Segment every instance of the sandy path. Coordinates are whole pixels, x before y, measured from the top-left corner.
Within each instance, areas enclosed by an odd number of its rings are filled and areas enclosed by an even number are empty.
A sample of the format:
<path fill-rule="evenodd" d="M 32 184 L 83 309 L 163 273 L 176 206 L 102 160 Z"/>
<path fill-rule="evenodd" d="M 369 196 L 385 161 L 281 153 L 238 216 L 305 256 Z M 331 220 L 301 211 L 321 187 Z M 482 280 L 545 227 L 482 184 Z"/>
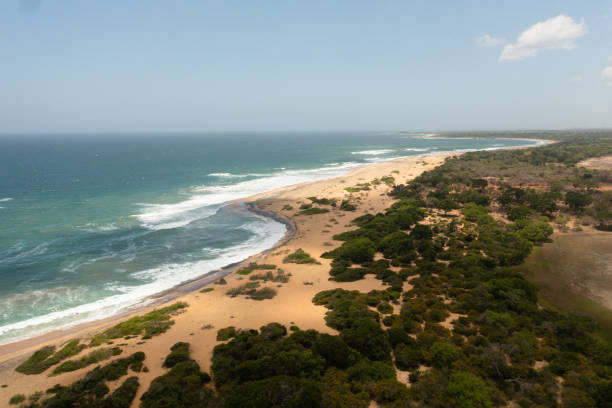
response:
<path fill-rule="evenodd" d="M 285 244 L 261 258 L 257 262 L 275 264 L 291 275 L 290 281 L 277 288 L 278 295 L 271 300 L 255 301 L 240 297 L 231 298 L 224 293 L 229 289 L 244 283 L 243 277 L 233 273 L 227 277 L 227 285 L 209 285 L 215 289 L 209 293 L 190 292 L 175 300 L 187 301 L 190 305 L 186 312 L 174 318 L 175 324 L 168 332 L 137 345 L 140 339 L 116 340 L 115 344 L 124 344 L 122 357 L 138 350 L 146 353 L 145 364 L 151 371 L 137 374 L 141 385 L 133 406 L 138 406 L 140 396 L 149 386 L 151 380 L 165 372 L 161 365 L 171 346 L 178 341 L 191 342 L 192 354 L 204 371 L 209 371 L 213 347 L 217 344 L 216 333 L 218 329 L 232 325 L 238 328 L 257 328 L 270 322 L 278 322 L 287 326 L 294 324 L 303 329 L 313 329 L 330 333 L 335 332 L 324 324 L 325 307 L 312 305 L 312 298 L 319 291 L 335 288 L 356 289 L 364 292 L 386 288 L 371 275 L 357 282 L 339 283 L 328 280 L 329 260 L 318 258 L 322 253 L 338 246 L 339 242 L 331 240 L 333 235 L 351 229 L 350 220 L 366 213 L 378 213 L 390 206 L 392 199 L 386 195 L 391 188 L 382 182 L 368 191 L 349 194 L 344 188 L 385 176 L 393 176 L 398 185 L 442 163 L 450 154 L 426 156 L 416 156 L 362 167 L 342 176 L 280 189 L 254 196 L 247 200 L 266 210 L 282 214 L 293 219 L 297 228 L 294 237 Z M 71 332 L 62 338 L 39 338 L 15 344 L 0 350 L 0 385 L 7 384 L 6 388 L 0 388 L 0 406 L 4 406 L 11 396 L 18 393 L 29 395 L 36 391 L 44 390 L 58 383 L 65 385 L 77 380 L 94 366 L 50 378 L 44 374 L 31 376 L 15 373 L 14 368 L 43 344 L 59 344 L 69 338 L 86 337 L 116 322 L 110 321 L 90 326 L 76 333 Z M 348 199 L 359 207 L 356 212 L 332 211 L 328 213 L 309 216 L 293 216 L 298 206 L 310 197 Z M 282 260 L 287 252 L 291 252 L 299 247 L 320 261 L 320 265 L 283 264 Z M 291 205 L 295 210 L 281 210 L 286 205 Z M 214 329 L 202 329 L 207 324 L 213 325 Z"/>

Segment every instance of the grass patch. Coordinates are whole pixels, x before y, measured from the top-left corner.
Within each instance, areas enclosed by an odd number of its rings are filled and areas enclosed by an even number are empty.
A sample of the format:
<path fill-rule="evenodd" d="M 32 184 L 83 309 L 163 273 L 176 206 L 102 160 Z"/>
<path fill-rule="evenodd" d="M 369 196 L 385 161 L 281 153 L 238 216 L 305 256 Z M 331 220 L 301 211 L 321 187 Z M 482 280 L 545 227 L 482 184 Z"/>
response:
<path fill-rule="evenodd" d="M 269 281 L 273 282 L 288 283 L 291 274 L 287 274 L 280 268 L 275 274 L 271 271 L 266 272 L 261 274 L 253 274 L 248 278 L 253 281 L 257 280 L 265 282 Z"/>
<path fill-rule="evenodd" d="M 395 180 L 393 176 L 386 176 L 381 178 L 381 181 L 389 186 L 393 186 L 395 184 Z"/>
<path fill-rule="evenodd" d="M 293 253 L 286 256 L 283 260 L 284 263 L 309 264 L 321 264 L 300 248 Z"/>
<path fill-rule="evenodd" d="M 47 394 L 55 394 L 41 403 L 42 407 L 130 407 L 139 386 L 137 377 L 128 377 L 112 394 L 107 395 L 110 391 L 105 382 L 117 380 L 128 374 L 128 368 L 133 369 L 142 365 L 146 355 L 142 352 L 137 352 L 127 357 L 115 360 L 102 367 L 97 367 L 89 372 L 81 379 L 68 386 L 62 386 L 58 384 L 47 390 Z M 32 408 L 39 407 L 41 405 L 31 405 Z"/>
<path fill-rule="evenodd" d="M 248 292 L 257 288 L 261 285 L 256 281 L 252 281 L 234 288 L 230 289 L 225 293 L 231 297 L 235 297 L 239 295 L 247 294 Z"/>
<path fill-rule="evenodd" d="M 329 210 L 322 208 L 314 207 L 312 208 L 308 208 L 298 212 L 294 214 L 294 216 L 307 215 L 313 215 L 327 213 L 329 212 Z"/>
<path fill-rule="evenodd" d="M 330 205 L 334 207 L 335 207 L 338 200 L 334 198 L 335 199 L 322 198 L 320 199 L 316 197 L 309 197 L 307 198 L 313 202 L 313 203 L 321 205 Z"/>
<path fill-rule="evenodd" d="M 129 336 L 142 335 L 142 339 L 147 339 L 161 334 L 167 331 L 175 322 L 170 318 L 180 312 L 189 305 L 184 302 L 178 302 L 160 309 L 154 310 L 141 316 L 136 316 L 112 327 L 92 338 L 91 345 L 96 346 L 108 342 L 113 339 Z"/>
<path fill-rule="evenodd" d="M 92 351 L 87 355 L 77 360 L 69 360 L 64 362 L 58 366 L 51 372 L 50 376 L 54 376 L 66 372 L 76 371 L 77 370 L 121 354 L 122 350 L 116 346 L 112 348 L 103 348 Z"/>
<path fill-rule="evenodd" d="M 255 270 L 269 270 L 276 269 L 276 265 L 266 264 L 261 264 L 261 265 L 254 262 L 253 262 L 248 265 L 248 266 L 237 271 L 238 275 L 247 275 L 254 271 Z"/>
<path fill-rule="evenodd" d="M 356 193 L 362 191 L 367 191 L 371 190 L 370 186 L 372 185 L 369 183 L 359 183 L 355 186 L 345 188 L 345 192 L 346 191 L 350 193 Z"/>
<path fill-rule="evenodd" d="M 267 299 L 271 299 L 275 297 L 277 293 L 278 292 L 274 289 L 269 287 L 263 287 L 263 288 L 256 290 L 251 294 L 250 293 L 250 298 L 253 300 L 257 300 L 259 301 Z"/>
<path fill-rule="evenodd" d="M 199 293 L 206 293 L 210 292 L 214 290 L 214 288 L 208 287 L 209 288 L 205 288 L 199 291 Z"/>
<path fill-rule="evenodd" d="M 230 297 L 235 297 L 240 295 L 244 295 L 253 300 L 259 300 L 270 299 L 274 297 L 278 293 L 274 289 L 266 287 L 260 288 L 260 283 L 254 280 L 235 288 L 230 289 L 227 293 Z"/>
<path fill-rule="evenodd" d="M 80 339 L 73 339 L 56 352 L 55 346 L 46 346 L 37 351 L 14 370 L 18 372 L 30 375 L 42 373 L 50 367 L 68 358 L 78 354 L 87 346 L 83 344 L 80 344 Z"/>
<path fill-rule="evenodd" d="M 223 278 L 220 279 L 214 282 L 214 284 L 219 285 L 226 285 L 227 283 L 227 281 Z"/>
<path fill-rule="evenodd" d="M 612 297 L 612 278 L 606 272 L 608 259 L 605 254 L 609 251 L 609 237 L 605 235 L 586 232 L 577 232 L 566 235 L 561 235 L 554 237 L 554 242 L 545 244 L 541 247 L 535 247 L 531 255 L 526 259 L 525 264 L 516 267 L 526 278 L 536 284 L 539 288 L 539 299 L 541 303 L 550 305 L 556 308 L 588 316 L 598 322 L 600 329 L 596 334 L 612 345 L 612 311 L 601 302 Z"/>
<path fill-rule="evenodd" d="M 290 205 L 287 204 L 283 206 L 282 209 L 282 210 L 289 211 L 293 210 L 293 207 Z"/>

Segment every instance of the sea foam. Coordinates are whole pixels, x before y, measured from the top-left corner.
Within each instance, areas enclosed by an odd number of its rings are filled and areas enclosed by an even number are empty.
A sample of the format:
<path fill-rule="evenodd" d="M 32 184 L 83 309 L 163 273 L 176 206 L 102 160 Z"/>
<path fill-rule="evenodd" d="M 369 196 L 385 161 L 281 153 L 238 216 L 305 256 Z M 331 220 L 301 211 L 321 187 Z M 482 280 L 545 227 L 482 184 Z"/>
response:
<path fill-rule="evenodd" d="M 258 217 L 258 221 L 248 223 L 242 227 L 254 233 L 253 237 L 239 244 L 215 253 L 216 258 L 186 263 L 171 263 L 150 269 L 137 272 L 131 275 L 141 283 L 133 286 L 109 282 L 104 289 L 115 293 L 92 302 L 27 319 L 0 327 L 0 344 L 33 336 L 51 330 L 70 327 L 86 321 L 102 319 L 132 308 L 146 305 L 152 302 L 151 296 L 202 276 L 210 272 L 238 262 L 273 246 L 286 233 L 286 226 L 274 220 Z M 50 288 L 46 290 L 20 294 L 34 299 L 38 302 L 43 299 L 60 300 L 64 303 L 87 298 L 82 289 L 75 288 L 70 292 L 62 288 Z M 18 302 L 18 298 L 9 298 L 4 300 L 2 309 L 11 311 L 11 303 Z M 70 298 L 63 298 L 59 295 L 68 296 Z M 10 338 L 5 337 L 10 332 Z"/>
<path fill-rule="evenodd" d="M 232 201 L 241 199 L 278 188 L 340 175 L 353 168 L 363 165 L 363 163 L 351 162 L 332 164 L 319 168 L 309 169 L 285 170 L 251 180 L 242 181 L 231 185 L 196 186 L 191 188 L 190 194 L 185 200 L 170 204 L 141 204 L 141 211 L 133 216 L 147 228 L 157 230 L 182 227 L 192 222 L 205 218 L 214 214 L 222 204 Z"/>

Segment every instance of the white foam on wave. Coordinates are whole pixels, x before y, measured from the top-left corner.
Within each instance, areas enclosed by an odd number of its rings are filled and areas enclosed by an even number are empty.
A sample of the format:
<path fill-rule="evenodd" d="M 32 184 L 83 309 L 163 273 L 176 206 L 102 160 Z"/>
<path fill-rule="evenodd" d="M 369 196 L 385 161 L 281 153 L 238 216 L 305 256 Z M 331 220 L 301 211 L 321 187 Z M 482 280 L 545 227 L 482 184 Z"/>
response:
<path fill-rule="evenodd" d="M 211 173 L 207 175 L 209 176 L 221 178 L 239 178 L 254 177 L 258 177 L 267 176 L 270 174 L 262 173 L 256 173 L 240 174 L 226 173 L 220 172 L 222 173 Z M 285 168 L 280 168 L 283 169 Z"/>
<path fill-rule="evenodd" d="M 353 152 L 351 152 L 351 154 L 356 155 L 381 155 L 393 152 L 393 150 L 387 149 L 382 149 L 378 150 L 368 150 Z"/>
<path fill-rule="evenodd" d="M 4 198 L 0 199 L 0 202 L 5 202 L 13 200 L 13 198 L 9 197 Z"/>
<path fill-rule="evenodd" d="M 223 203 L 244 198 L 278 188 L 340 175 L 353 168 L 363 165 L 364 163 L 350 162 L 339 164 L 331 164 L 320 168 L 297 170 L 285 170 L 252 180 L 241 181 L 235 184 L 210 186 L 197 186 L 191 188 L 191 195 L 186 200 L 171 204 L 141 204 L 142 208 L 140 213 L 134 215 L 145 227 L 156 230 L 176 228 L 184 226 L 196 220 L 204 218 L 214 214 Z"/>
<path fill-rule="evenodd" d="M 33 248 L 27 250 L 22 252 L 23 247 L 21 246 L 14 252 L 12 252 L 10 256 L 6 256 L 2 261 L 6 263 L 16 262 L 28 257 L 37 256 L 44 254 L 48 250 L 48 246 L 54 241 L 50 241 L 48 242 L 42 243 Z"/>
<path fill-rule="evenodd" d="M 403 150 L 408 151 L 412 151 L 421 152 L 428 151 L 434 148 L 406 148 Z"/>
<path fill-rule="evenodd" d="M 131 276 L 143 282 L 137 286 L 127 286 L 116 283 L 110 283 L 104 288 L 118 293 L 89 303 L 50 313 L 0 327 L 0 344 L 6 343 L 29 337 L 52 330 L 70 327 L 88 321 L 102 319 L 132 308 L 146 305 L 152 302 L 151 296 L 202 276 L 210 272 L 240 261 L 271 247 L 282 238 L 286 231 L 285 225 L 274 220 L 258 217 L 258 221 L 247 224 L 243 228 L 255 233 L 253 237 L 240 244 L 217 252 L 214 259 L 204 260 L 195 262 L 166 264 L 155 268 L 135 273 Z M 82 292 L 78 291 L 73 294 L 83 296 Z M 56 296 L 46 292 L 45 296 Z M 58 288 L 48 290 L 57 292 Z"/>

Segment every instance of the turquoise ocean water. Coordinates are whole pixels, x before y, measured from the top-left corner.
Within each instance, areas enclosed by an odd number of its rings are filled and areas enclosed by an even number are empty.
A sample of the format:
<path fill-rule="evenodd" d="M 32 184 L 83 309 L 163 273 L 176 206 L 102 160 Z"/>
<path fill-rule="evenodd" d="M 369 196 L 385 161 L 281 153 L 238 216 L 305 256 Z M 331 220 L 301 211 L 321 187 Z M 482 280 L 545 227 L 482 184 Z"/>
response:
<path fill-rule="evenodd" d="M 131 307 L 147 304 L 153 295 L 269 248 L 285 234 L 285 225 L 251 213 L 241 206 L 228 206 L 227 202 L 278 187 L 339 175 L 364 164 L 406 156 L 440 152 L 490 149 L 535 144 L 525 140 L 424 138 L 420 135 L 369 132 L 305 133 L 236 133 L 202 134 L 1 136 L 0 145 L 0 345 L 47 331 L 109 316 Z"/>

